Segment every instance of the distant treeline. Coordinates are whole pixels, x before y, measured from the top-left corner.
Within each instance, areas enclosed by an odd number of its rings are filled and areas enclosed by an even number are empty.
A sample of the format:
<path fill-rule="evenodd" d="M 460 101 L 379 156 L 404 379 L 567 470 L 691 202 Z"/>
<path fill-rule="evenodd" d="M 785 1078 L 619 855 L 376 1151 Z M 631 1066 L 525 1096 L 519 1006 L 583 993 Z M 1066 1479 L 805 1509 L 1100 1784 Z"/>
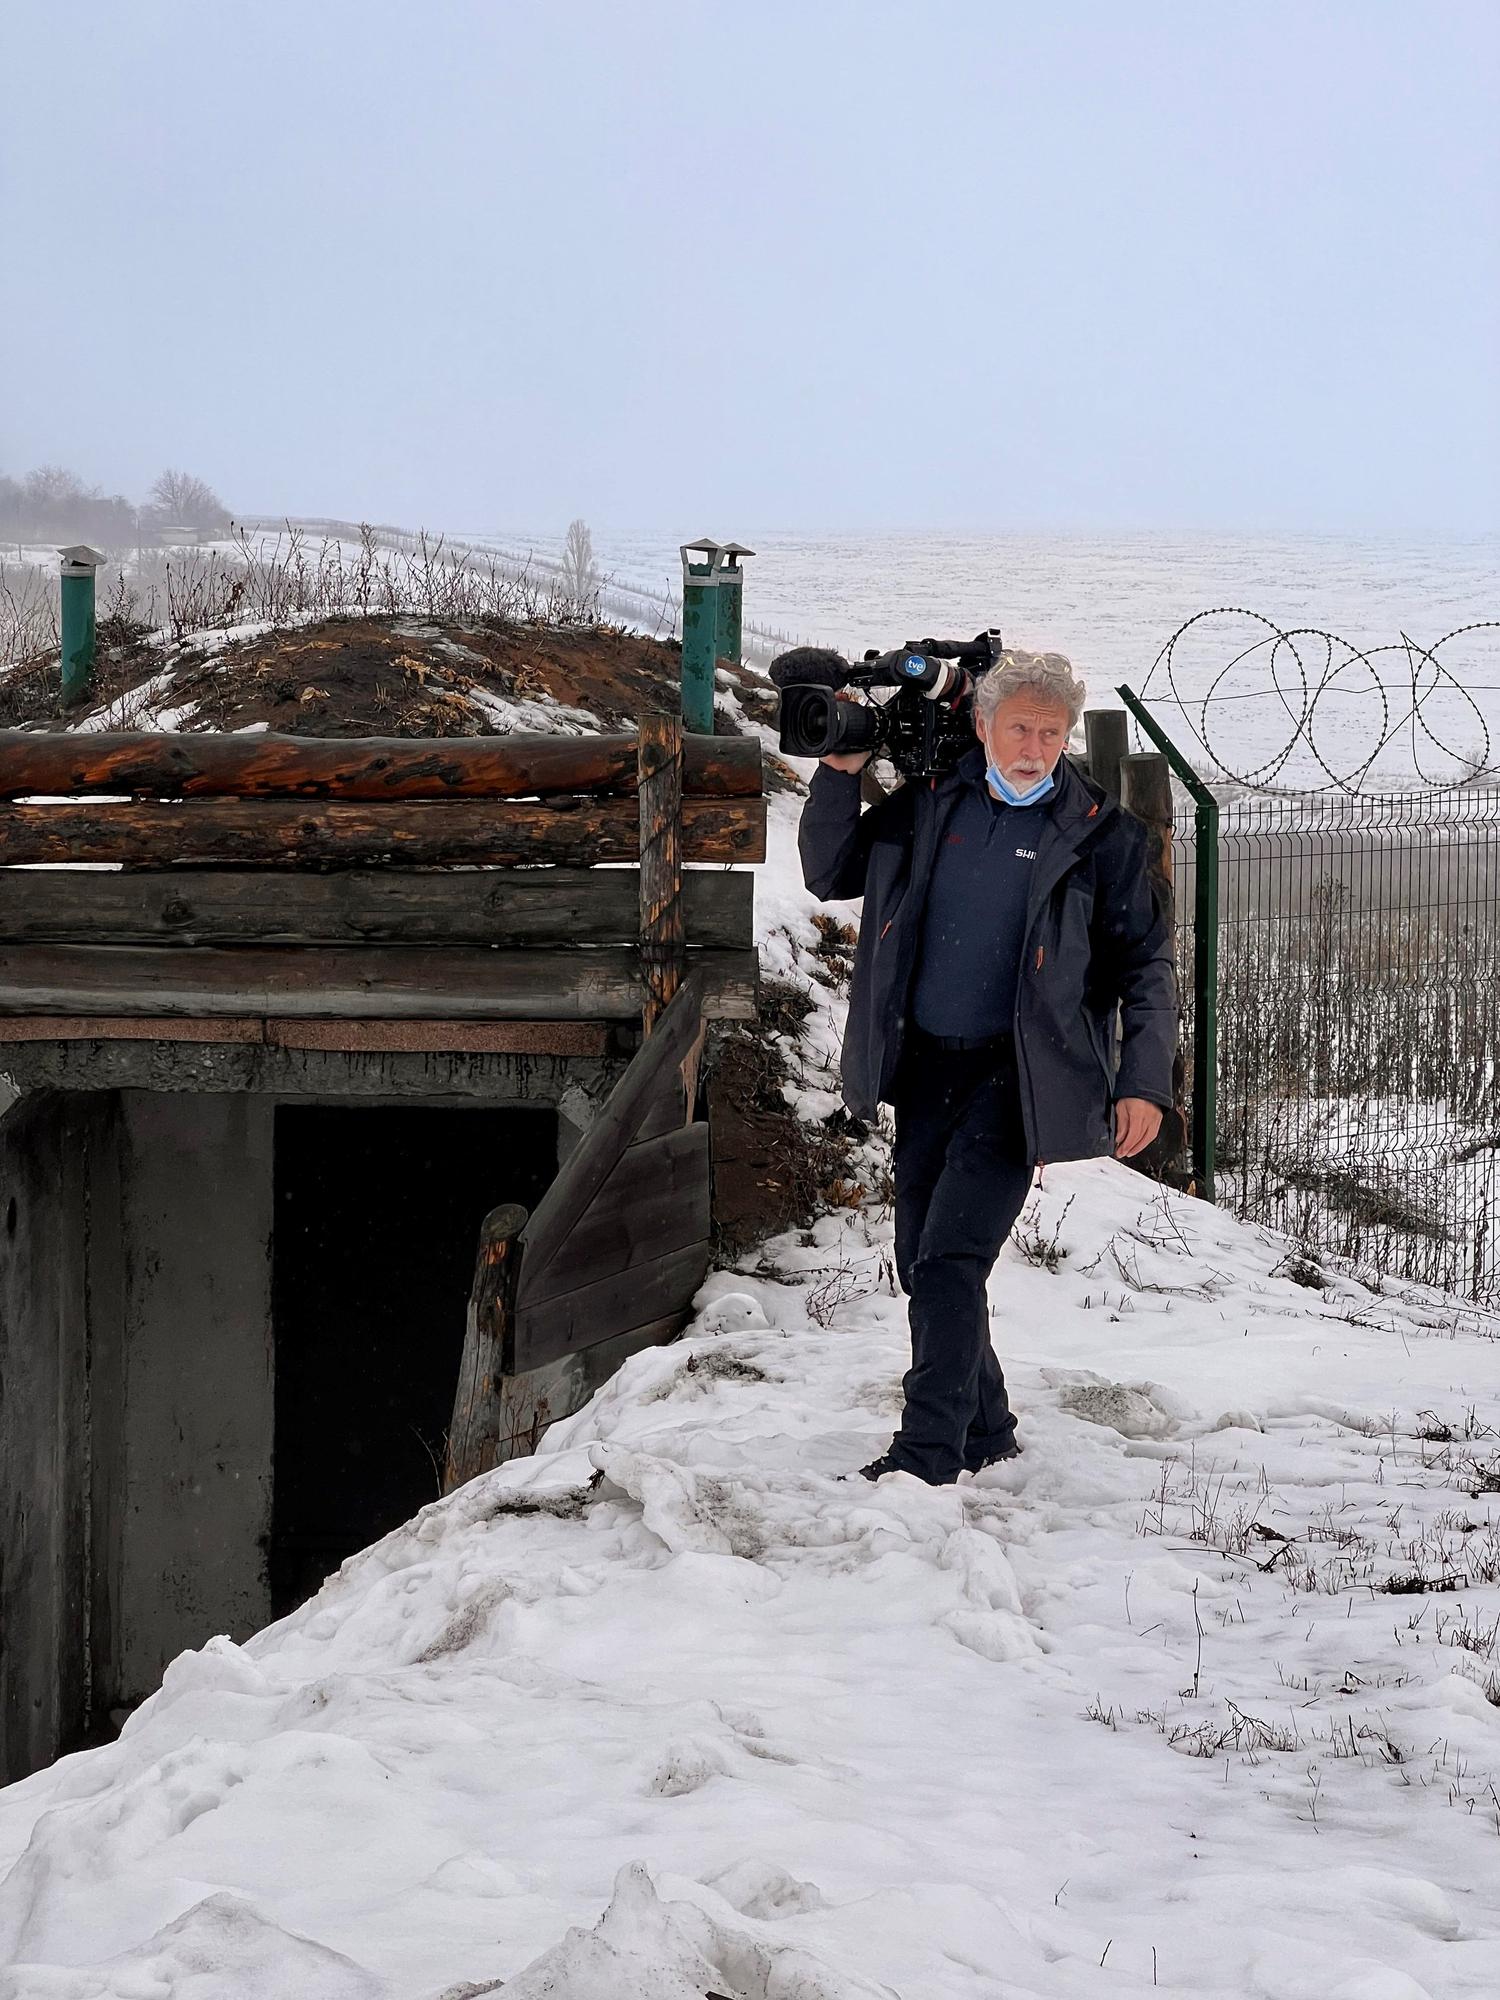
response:
<path fill-rule="evenodd" d="M 0 473 L 0 544 L 89 542 L 107 553 L 121 552 L 143 542 L 154 542 L 166 529 L 186 529 L 195 534 L 217 534 L 227 530 L 231 516 L 215 491 L 200 477 L 171 468 L 160 473 L 144 501 L 134 502 L 122 494 L 106 494 L 63 467 L 41 466 L 17 478 Z"/>

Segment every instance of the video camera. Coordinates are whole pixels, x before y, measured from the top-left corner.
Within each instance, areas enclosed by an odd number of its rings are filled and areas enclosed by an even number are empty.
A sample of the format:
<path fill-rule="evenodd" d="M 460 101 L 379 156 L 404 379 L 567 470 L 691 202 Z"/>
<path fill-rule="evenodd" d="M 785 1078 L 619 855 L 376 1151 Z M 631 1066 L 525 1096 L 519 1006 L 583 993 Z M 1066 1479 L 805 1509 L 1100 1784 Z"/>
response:
<path fill-rule="evenodd" d="M 1002 644 L 1000 630 L 992 627 L 969 642 L 921 640 L 884 654 L 871 649 L 857 667 L 830 649 L 800 646 L 772 661 L 769 675 L 780 692 L 779 747 L 784 755 L 806 758 L 865 751 L 889 758 L 906 779 L 945 774 L 975 741 L 972 703 L 976 680 L 999 660 Z M 839 699 L 839 690 L 852 687 L 862 699 Z M 870 698 L 872 690 L 895 689 L 885 700 Z"/>

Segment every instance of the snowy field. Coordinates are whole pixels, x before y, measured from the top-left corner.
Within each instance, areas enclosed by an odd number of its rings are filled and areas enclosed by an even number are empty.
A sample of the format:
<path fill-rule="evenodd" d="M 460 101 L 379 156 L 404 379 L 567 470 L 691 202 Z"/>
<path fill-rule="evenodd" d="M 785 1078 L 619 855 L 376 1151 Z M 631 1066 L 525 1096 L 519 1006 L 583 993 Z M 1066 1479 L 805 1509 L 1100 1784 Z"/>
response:
<path fill-rule="evenodd" d="M 465 2000 L 503 1990 L 507 2000 L 1076 2000 L 1151 1992 L 1264 2000 L 1438 2000 L 1496 1992 L 1500 1911 L 1500 1321 L 1408 1286 L 1372 1290 L 1263 1231 L 1106 1164 L 1050 1170 L 992 1283 L 995 1334 L 1021 1415 L 1024 1457 L 953 1489 L 840 1481 L 890 1437 L 905 1354 L 903 1301 L 891 1293 L 889 1219 L 877 1205 L 837 1213 L 709 1279 L 688 1338 L 638 1357 L 531 1459 L 484 1477 L 347 1564 L 313 1602 L 241 1647 L 220 1638 L 179 1659 L 116 1744 L 72 1757 L 0 1795 L 0 1997 L 13 2000 Z M 799 1057 L 805 1115 L 828 1112 L 841 1001 L 813 978 L 811 907 L 794 873 L 795 799 L 777 800 L 759 901 L 767 970 L 807 983 L 819 1006 Z"/>
<path fill-rule="evenodd" d="M 1312 725 L 1320 755 L 1339 772 L 1354 771 L 1381 741 L 1380 776 L 1400 784 L 1420 772 L 1450 780 L 1488 737 L 1500 764 L 1500 631 L 1472 633 L 1441 656 L 1474 699 L 1445 688 L 1430 697 L 1427 731 L 1406 721 L 1414 671 L 1425 693 L 1432 674 L 1402 644 L 1403 633 L 1423 648 L 1471 621 L 1500 618 L 1500 539 L 1425 541 L 1320 536 L 889 533 L 815 535 L 765 532 L 722 524 L 759 552 L 747 565 L 746 615 L 841 648 L 848 656 L 928 635 L 962 637 L 996 624 L 1011 642 L 1066 652 L 1089 683 L 1093 705 L 1116 706 L 1113 690 L 1122 680 L 1159 698 L 1159 717 L 1196 760 L 1208 766 L 1189 720 L 1212 688 L 1209 742 L 1232 770 L 1261 771 L 1285 786 L 1327 781 L 1317 757 L 1297 756 L 1275 767 L 1301 712 L 1301 671 L 1316 685 L 1331 662 L 1318 642 L 1298 641 L 1298 662 L 1257 651 L 1219 678 L 1261 632 L 1250 619 L 1218 620 L 1194 630 L 1177 654 L 1179 708 L 1163 670 L 1151 673 L 1164 645 L 1186 621 L 1215 606 L 1242 606 L 1286 630 L 1307 626 L 1333 632 L 1360 649 L 1393 646 L 1368 669 L 1341 668 Z M 596 531 L 599 562 L 606 571 L 675 588 L 680 572 L 676 548 L 667 536 Z M 501 541 L 552 556 L 561 538 L 512 532 Z"/>

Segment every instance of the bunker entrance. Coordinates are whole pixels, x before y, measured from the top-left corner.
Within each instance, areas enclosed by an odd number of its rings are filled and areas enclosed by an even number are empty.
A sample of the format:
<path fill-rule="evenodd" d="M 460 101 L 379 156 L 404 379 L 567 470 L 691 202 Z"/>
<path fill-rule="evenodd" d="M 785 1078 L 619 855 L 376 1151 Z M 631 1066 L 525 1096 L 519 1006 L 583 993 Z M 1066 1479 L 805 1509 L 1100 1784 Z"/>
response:
<path fill-rule="evenodd" d="M 275 1353 L 273 1489 L 268 1569 L 272 1615 L 280 1617 L 308 1597 L 343 1560 L 406 1520 L 440 1493 L 445 1442 L 458 1376 L 479 1226 L 489 1209 L 512 1200 L 533 1209 L 556 1173 L 558 1128 L 556 1112 L 539 1109 L 281 1105 L 275 1115 L 272 1301 Z"/>

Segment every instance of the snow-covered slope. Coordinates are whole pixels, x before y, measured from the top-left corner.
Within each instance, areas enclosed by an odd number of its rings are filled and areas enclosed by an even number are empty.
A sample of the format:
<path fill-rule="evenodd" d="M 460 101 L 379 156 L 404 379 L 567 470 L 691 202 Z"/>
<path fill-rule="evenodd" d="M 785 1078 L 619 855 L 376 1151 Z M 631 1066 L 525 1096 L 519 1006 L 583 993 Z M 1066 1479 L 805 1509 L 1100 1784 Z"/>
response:
<path fill-rule="evenodd" d="M 0 1797 L 0 2000 L 464 2000 L 502 1989 L 509 2000 L 870 2000 L 1069 2000 L 1150 1992 L 1295 2000 L 1447 2000 L 1500 1988 L 1500 1322 L 1412 1288 L 1373 1291 L 1228 1216 L 1102 1164 L 1049 1171 L 991 1289 L 996 1335 L 1022 1416 L 1023 1458 L 953 1490 L 841 1480 L 890 1436 L 905 1357 L 903 1302 L 891 1292 L 889 1220 L 871 1205 L 841 1211 L 708 1281 L 689 1338 L 638 1357 L 540 1452 L 464 1489 L 349 1563 L 303 1610 L 240 1647 L 220 1638 L 179 1659 L 116 1744 L 72 1757 Z M 767 966 L 806 984 L 818 1004 L 799 1054 L 805 1115 L 831 1110 L 840 997 L 814 976 L 812 909 L 795 876 L 795 798 L 776 798 L 759 901 Z"/>

